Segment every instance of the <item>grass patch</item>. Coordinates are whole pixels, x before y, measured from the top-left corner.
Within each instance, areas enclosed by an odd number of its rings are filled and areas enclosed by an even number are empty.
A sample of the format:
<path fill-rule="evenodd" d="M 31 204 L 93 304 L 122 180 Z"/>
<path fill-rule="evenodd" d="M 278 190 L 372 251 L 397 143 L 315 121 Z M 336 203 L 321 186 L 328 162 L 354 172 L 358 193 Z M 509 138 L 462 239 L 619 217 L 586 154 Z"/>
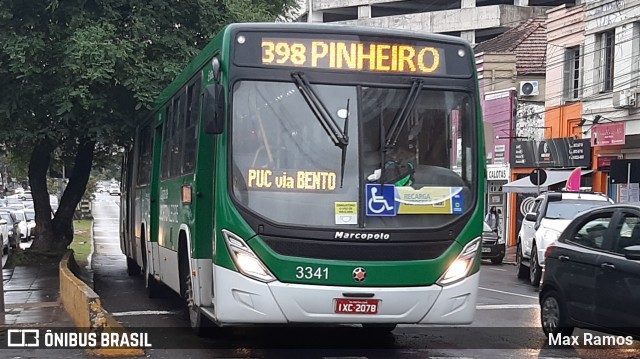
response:
<path fill-rule="evenodd" d="M 79 267 L 84 268 L 88 263 L 88 257 L 91 252 L 92 233 L 91 232 L 92 220 L 73 220 L 74 230 L 74 237 L 73 241 L 69 246 L 74 252 L 74 257 Z"/>
<path fill-rule="evenodd" d="M 58 263 L 64 255 L 65 251 L 38 252 L 25 250 L 18 248 L 12 250 L 12 252 L 8 259 L 8 263 L 4 266 L 7 268 L 12 268 L 16 266 L 25 266 L 37 264 L 49 264 Z"/>

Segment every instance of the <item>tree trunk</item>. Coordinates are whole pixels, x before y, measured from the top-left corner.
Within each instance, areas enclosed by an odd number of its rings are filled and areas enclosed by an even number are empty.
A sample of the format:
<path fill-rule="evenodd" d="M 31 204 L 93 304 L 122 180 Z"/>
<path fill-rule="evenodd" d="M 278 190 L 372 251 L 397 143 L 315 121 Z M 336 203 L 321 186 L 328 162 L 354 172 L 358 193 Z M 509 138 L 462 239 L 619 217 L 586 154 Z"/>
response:
<path fill-rule="evenodd" d="M 37 144 L 33 149 L 30 157 L 28 174 L 29 176 L 29 184 L 31 188 L 34 205 L 36 226 L 35 231 L 35 238 L 31 246 L 31 250 L 46 251 L 53 249 L 52 243 L 56 240 L 53 233 L 53 228 L 51 212 L 52 212 L 48 194 L 47 183 L 47 173 L 51 158 L 51 153 L 55 147 L 50 141 L 44 141 Z"/>
<path fill-rule="evenodd" d="M 45 220 L 41 230 L 37 230 L 36 238 L 32 244 L 32 248 L 37 251 L 56 251 L 66 249 L 73 239 L 73 218 L 76 208 L 84 193 L 90 176 L 94 154 L 95 141 L 84 140 L 79 143 L 74 162 L 74 166 L 54 217 L 53 220 Z M 46 191 L 46 171 L 50 158 L 48 158 L 46 168 L 45 166 L 44 186 L 47 196 L 45 206 L 41 206 L 40 209 L 46 211 L 48 206 L 49 211 L 44 213 L 51 213 L 48 194 Z M 36 223 L 38 223 L 38 208 L 36 203 L 34 193 L 34 205 L 36 208 Z M 32 164 L 34 159 L 32 155 L 30 166 L 30 180 L 31 178 Z"/>

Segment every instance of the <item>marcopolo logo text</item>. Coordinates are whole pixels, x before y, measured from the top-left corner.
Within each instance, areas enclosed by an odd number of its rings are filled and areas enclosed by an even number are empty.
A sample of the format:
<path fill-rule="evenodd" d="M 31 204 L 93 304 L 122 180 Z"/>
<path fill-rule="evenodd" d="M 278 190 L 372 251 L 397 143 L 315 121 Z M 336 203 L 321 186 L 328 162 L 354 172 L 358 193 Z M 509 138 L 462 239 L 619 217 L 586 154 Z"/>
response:
<path fill-rule="evenodd" d="M 382 232 L 376 233 L 360 233 L 336 231 L 335 234 L 334 239 L 353 239 L 366 241 L 377 240 L 389 240 L 391 236 L 387 233 Z"/>

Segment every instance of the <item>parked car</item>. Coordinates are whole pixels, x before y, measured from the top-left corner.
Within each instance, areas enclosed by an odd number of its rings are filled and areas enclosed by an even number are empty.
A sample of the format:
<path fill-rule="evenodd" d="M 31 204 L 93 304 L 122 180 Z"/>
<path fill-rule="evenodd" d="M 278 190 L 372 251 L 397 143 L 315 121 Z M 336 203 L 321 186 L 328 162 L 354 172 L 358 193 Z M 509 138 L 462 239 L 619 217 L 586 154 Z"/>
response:
<path fill-rule="evenodd" d="M 600 207 L 585 212 L 571 222 L 556 242 L 546 249 L 546 265 L 540 293 L 541 317 L 542 327 L 546 335 L 557 334 L 570 335 L 575 327 L 590 328 L 610 333 L 640 337 L 640 206 L 624 204 Z"/>
<path fill-rule="evenodd" d="M 31 201 L 33 200 L 31 191 L 26 191 L 20 195 L 17 197 L 23 201 Z"/>
<path fill-rule="evenodd" d="M 561 233 L 576 215 L 592 208 L 608 205 L 614 202 L 604 194 L 589 192 L 547 192 L 540 195 L 535 199 L 531 211 L 525 215 L 518 235 L 516 253 L 516 268 L 518 278 L 528 278 L 532 286 L 539 286 L 544 266 L 544 255 L 546 248 L 558 238 Z"/>
<path fill-rule="evenodd" d="M 504 238 L 499 236 L 497 230 L 492 229 L 486 222 L 484 222 L 482 238 L 482 259 L 490 259 L 493 264 L 499 264 L 503 261 L 505 254 L 505 243 Z"/>
<path fill-rule="evenodd" d="M 18 210 L 12 209 L 11 212 L 17 224 L 17 228 L 19 237 L 21 241 L 28 241 L 29 237 L 28 227 L 24 210 Z"/>
<path fill-rule="evenodd" d="M 120 188 L 118 184 L 111 184 L 109 188 L 109 194 L 112 195 L 121 195 L 121 193 Z"/>
<path fill-rule="evenodd" d="M 28 239 L 32 239 L 34 236 L 35 232 L 34 230 L 36 225 L 35 218 L 35 210 L 31 209 L 25 209 L 24 212 L 27 223 L 27 227 Z"/>
<path fill-rule="evenodd" d="M 19 235 L 16 222 L 14 218 L 11 214 L 9 210 L 4 208 L 0 208 L 0 219 L 7 221 L 8 230 L 8 234 L 9 246 L 13 248 L 17 248 L 19 243 Z"/>
<path fill-rule="evenodd" d="M 9 239 L 10 234 L 9 232 L 10 230 L 9 225 L 7 221 L 1 218 L 0 219 L 0 243 L 2 243 L 2 252 L 3 254 L 7 254 L 10 246 Z"/>

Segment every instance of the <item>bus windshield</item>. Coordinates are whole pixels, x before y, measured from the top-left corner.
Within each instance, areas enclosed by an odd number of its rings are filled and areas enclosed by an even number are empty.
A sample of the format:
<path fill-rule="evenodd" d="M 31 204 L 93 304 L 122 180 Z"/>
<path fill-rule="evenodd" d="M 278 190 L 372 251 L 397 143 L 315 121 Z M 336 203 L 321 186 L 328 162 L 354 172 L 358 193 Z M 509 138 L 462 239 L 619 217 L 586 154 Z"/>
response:
<path fill-rule="evenodd" d="M 242 81 L 235 84 L 232 96 L 233 103 L 231 156 L 233 196 L 240 205 L 273 222 L 297 226 L 356 228 L 440 227 L 448 224 L 473 207 L 476 197 L 473 174 L 476 141 L 473 137 L 475 117 L 470 93 L 431 90 L 427 87 L 390 88 L 370 86 L 365 87 L 310 84 L 333 121 L 342 129 L 348 126 L 348 143 L 346 147 L 339 145 L 317 117 L 294 82 Z M 406 106 L 407 98 L 412 98 L 412 106 Z"/>

